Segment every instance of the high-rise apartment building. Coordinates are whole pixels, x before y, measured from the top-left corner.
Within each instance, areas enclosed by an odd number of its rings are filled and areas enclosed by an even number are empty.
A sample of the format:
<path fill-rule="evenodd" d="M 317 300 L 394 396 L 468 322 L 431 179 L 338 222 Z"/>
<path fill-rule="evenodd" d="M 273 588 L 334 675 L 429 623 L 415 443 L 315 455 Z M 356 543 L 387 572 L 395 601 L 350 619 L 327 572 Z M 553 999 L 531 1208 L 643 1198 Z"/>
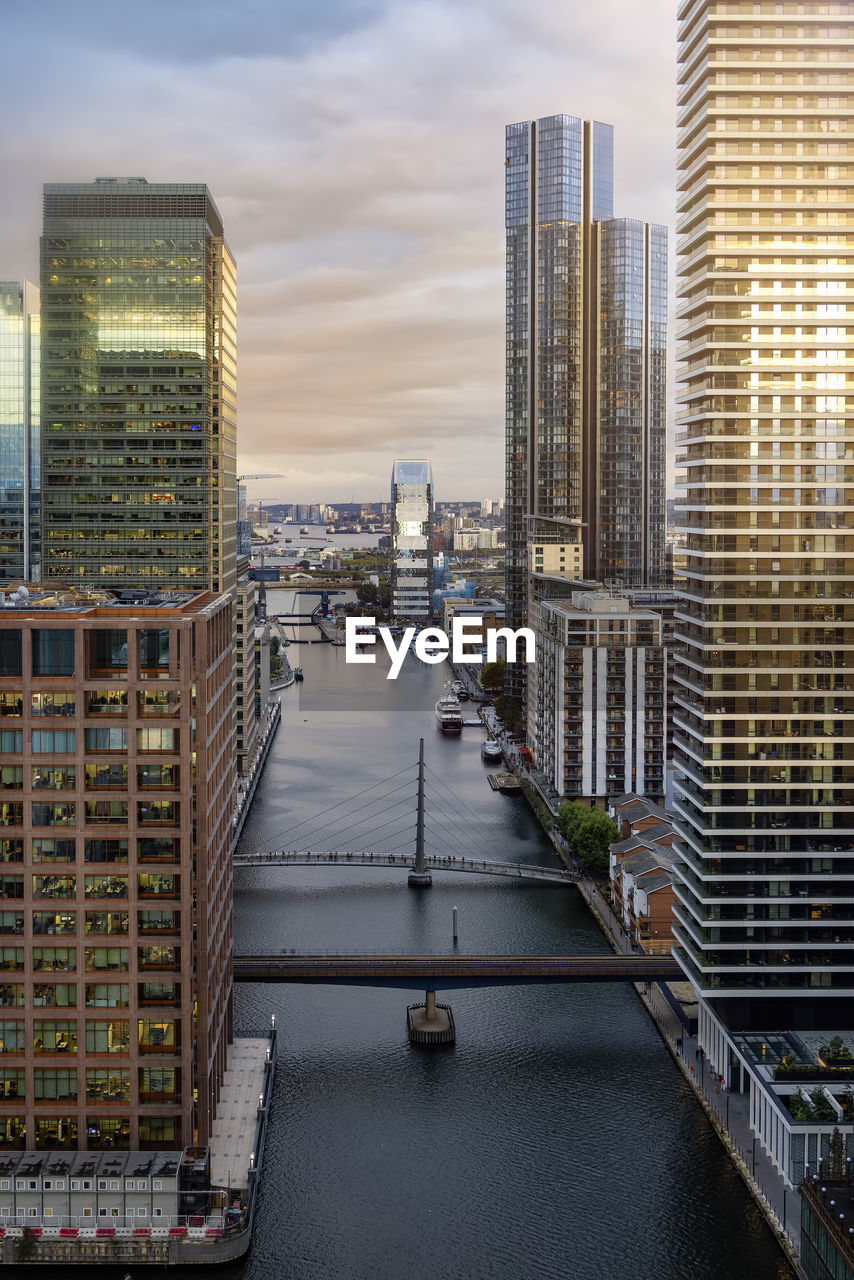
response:
<path fill-rule="evenodd" d="M 508 620 L 515 628 L 527 620 L 529 603 L 528 542 L 575 543 L 581 523 L 585 578 L 631 585 L 658 585 L 663 575 L 664 539 L 666 388 L 666 228 L 613 216 L 613 131 L 610 125 L 559 115 L 510 125 L 506 132 L 507 331 L 506 336 L 506 564 Z"/>
<path fill-rule="evenodd" d="M 432 616 L 433 567 L 432 535 L 433 529 L 433 483 L 430 459 L 396 459 L 393 466 L 391 496 L 392 551 L 391 556 L 391 604 L 394 618 L 428 622 Z"/>
<path fill-rule="evenodd" d="M 37 579 L 40 575 L 39 354 L 39 290 L 31 282 L 0 281 L 0 583 Z"/>
<path fill-rule="evenodd" d="M 2 983 L 0 987 L 0 1142 L 5 1148 L 173 1150 L 209 1141 L 231 1038 L 233 711 L 232 605 L 229 596 L 175 592 L 127 603 L 96 593 L 63 592 L 8 601 L 0 614 L 0 741 L 3 759 L 0 816 Z"/>
<path fill-rule="evenodd" d="M 109 178 L 87 183 L 45 185 L 42 248 L 42 391 L 43 577 L 97 586 L 232 590 L 236 582 L 235 271 L 217 209 L 205 184 L 150 184 L 143 179 Z"/>
<path fill-rule="evenodd" d="M 678 818 L 678 958 L 701 995 L 700 1029 L 712 1062 L 730 1062 L 721 1028 L 850 1027 L 854 974 L 854 685 L 851 669 L 854 640 L 854 375 L 851 358 L 854 309 L 854 190 L 849 169 L 854 9 L 840 0 L 684 0 L 679 9 L 679 284 L 681 508 L 679 526 L 684 538 L 684 592 L 676 621 L 683 652 L 676 665 L 675 805 Z"/>

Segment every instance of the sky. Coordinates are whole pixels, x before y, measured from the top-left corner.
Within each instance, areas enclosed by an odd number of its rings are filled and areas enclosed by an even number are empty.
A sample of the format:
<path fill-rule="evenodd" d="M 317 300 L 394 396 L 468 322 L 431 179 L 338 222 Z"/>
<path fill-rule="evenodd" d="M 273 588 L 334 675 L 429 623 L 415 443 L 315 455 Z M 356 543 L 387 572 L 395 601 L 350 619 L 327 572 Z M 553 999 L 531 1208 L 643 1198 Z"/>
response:
<path fill-rule="evenodd" d="M 507 123 L 558 113 L 601 119 L 615 126 L 615 214 L 674 225 L 676 0 L 239 0 L 148 0 L 144 6 L 113 0 L 0 0 L 4 53 L 4 125 L 0 141 L 0 279 L 37 278 L 42 183 L 131 175 L 158 182 L 206 181 L 220 210 L 238 269 L 239 331 L 238 455 L 240 472 L 284 472 L 287 478 L 249 482 L 249 500 L 309 502 L 387 499 L 394 456 L 430 456 L 438 500 L 503 495 L 504 385 L 504 128 Z"/>

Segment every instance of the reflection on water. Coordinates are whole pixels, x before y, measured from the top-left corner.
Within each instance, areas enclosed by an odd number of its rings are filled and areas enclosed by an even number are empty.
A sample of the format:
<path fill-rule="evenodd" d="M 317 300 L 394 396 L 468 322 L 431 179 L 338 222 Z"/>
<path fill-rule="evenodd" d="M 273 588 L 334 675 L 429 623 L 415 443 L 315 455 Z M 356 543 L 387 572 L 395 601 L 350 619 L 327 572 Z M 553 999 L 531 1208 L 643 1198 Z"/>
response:
<path fill-rule="evenodd" d="M 405 1007 L 416 996 L 387 990 L 300 986 L 239 986 L 236 996 L 236 1025 L 246 1033 L 266 1026 L 273 1011 L 283 1035 L 255 1242 L 245 1266 L 233 1273 L 247 1280 L 792 1280 L 768 1230 L 628 985 L 535 986 L 452 992 L 447 997 L 456 1014 L 457 1046 L 435 1054 L 411 1048 L 405 1039 Z M 407 889 L 405 873 L 386 868 L 260 868 L 236 872 L 236 951 L 274 951 L 281 948 L 451 950 L 452 907 L 460 917 L 460 950 L 603 950 L 606 945 L 574 889 L 449 874 L 434 876 L 434 889 L 418 892 Z M 445 739 L 436 730 L 431 706 L 443 683 L 442 669 L 423 668 L 427 706 L 404 714 L 377 708 L 368 697 L 362 712 L 299 706 L 291 690 L 284 698 L 284 721 L 240 847 L 296 847 L 292 832 L 317 830 L 320 815 L 415 761 L 421 734 L 430 767 L 454 793 L 460 832 L 471 832 L 497 857 L 548 858 L 548 845 L 523 800 L 493 794 L 479 753 L 480 730 Z M 329 646 L 299 646 L 307 681 L 324 691 L 340 687 L 340 653 Z M 359 798 L 352 799 L 348 828 L 360 832 Z M 446 813 L 438 830 L 451 843 L 455 835 Z"/>

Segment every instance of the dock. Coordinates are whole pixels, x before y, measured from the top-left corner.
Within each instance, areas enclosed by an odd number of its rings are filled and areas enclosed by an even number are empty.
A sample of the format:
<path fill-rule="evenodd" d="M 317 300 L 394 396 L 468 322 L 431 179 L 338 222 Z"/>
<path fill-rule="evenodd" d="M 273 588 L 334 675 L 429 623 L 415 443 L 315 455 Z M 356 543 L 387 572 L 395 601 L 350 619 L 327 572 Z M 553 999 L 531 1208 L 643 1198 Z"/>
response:
<path fill-rule="evenodd" d="M 515 775 L 508 772 L 487 775 L 489 784 L 494 791 L 498 791 L 504 794 L 516 794 L 521 792 L 521 785 Z"/>

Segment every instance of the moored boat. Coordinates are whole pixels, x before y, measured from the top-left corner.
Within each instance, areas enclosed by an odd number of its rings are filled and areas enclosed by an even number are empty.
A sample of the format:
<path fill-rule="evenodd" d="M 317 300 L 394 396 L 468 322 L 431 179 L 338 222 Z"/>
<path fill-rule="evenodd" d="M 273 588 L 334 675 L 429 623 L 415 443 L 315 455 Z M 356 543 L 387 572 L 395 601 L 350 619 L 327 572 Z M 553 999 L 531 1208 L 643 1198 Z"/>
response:
<path fill-rule="evenodd" d="M 503 750 L 500 744 L 494 739 L 486 739 L 481 745 L 481 754 L 484 760 L 490 762 L 497 762 L 503 758 Z"/>
<path fill-rule="evenodd" d="M 461 733 L 463 723 L 462 712 L 458 698 L 450 688 L 446 689 L 435 704 L 435 708 L 438 728 L 444 733 L 451 734 Z"/>

